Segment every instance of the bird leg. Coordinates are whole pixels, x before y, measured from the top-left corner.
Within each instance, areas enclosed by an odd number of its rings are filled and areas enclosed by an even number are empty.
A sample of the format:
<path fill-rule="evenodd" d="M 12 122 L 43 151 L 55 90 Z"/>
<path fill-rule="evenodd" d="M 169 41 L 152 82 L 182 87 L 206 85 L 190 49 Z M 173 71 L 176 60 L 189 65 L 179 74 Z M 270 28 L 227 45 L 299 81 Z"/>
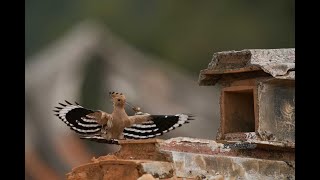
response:
<path fill-rule="evenodd" d="M 102 137 L 108 140 L 111 140 L 112 136 L 110 132 L 106 131 L 100 135 L 102 136 Z"/>
<path fill-rule="evenodd" d="M 120 140 L 124 140 L 125 139 L 123 134 L 121 133 L 118 138 Z"/>
<path fill-rule="evenodd" d="M 101 133 L 104 134 L 108 133 L 107 132 L 107 128 L 106 130 L 105 125 L 102 125 L 101 129 Z"/>

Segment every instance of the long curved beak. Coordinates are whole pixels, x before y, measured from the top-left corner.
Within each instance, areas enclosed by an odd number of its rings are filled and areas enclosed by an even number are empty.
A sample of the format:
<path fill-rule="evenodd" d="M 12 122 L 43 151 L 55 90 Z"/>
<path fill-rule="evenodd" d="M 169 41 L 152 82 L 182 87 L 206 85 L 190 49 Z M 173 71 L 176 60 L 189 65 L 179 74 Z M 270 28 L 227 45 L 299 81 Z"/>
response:
<path fill-rule="evenodd" d="M 136 107 L 127 102 L 125 103 L 130 106 L 132 109 L 133 110 L 136 112 L 141 112 L 141 108 L 140 107 Z"/>

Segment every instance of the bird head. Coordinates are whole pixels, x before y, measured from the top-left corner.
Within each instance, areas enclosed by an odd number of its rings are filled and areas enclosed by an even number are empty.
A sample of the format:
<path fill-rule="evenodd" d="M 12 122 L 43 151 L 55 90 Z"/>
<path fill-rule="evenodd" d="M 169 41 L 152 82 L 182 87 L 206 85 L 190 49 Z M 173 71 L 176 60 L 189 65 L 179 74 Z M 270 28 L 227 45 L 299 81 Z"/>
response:
<path fill-rule="evenodd" d="M 112 101 L 113 101 L 114 106 L 124 106 L 126 104 L 126 100 L 125 96 L 121 93 L 115 92 L 109 92 L 109 96 L 110 96 Z"/>

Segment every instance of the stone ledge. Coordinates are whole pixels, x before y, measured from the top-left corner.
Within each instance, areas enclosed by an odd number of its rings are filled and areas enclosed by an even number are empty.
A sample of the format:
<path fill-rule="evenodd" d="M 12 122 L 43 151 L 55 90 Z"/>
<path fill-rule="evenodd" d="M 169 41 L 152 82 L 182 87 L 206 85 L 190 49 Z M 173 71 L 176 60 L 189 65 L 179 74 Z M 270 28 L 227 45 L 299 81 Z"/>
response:
<path fill-rule="evenodd" d="M 259 146 L 253 146 L 254 148 L 243 149 L 231 148 L 230 144 L 219 143 L 213 140 L 201 139 L 182 137 L 173 138 L 162 142 L 159 147 L 160 151 L 165 152 L 168 154 L 172 152 L 180 152 L 200 154 L 209 155 L 220 155 L 224 156 L 243 157 L 262 159 L 272 160 L 295 161 L 295 156 L 294 149 L 291 151 L 272 150 L 255 148 Z M 254 144 L 249 144 L 250 145 L 256 145 Z"/>
<path fill-rule="evenodd" d="M 174 173 L 174 171 L 172 163 L 168 162 L 165 162 L 154 161 L 150 162 L 145 162 L 140 164 L 140 173 L 143 174 L 150 174 L 154 177 L 157 178 L 161 178 L 161 179 L 165 178 L 169 178 L 173 177 Z"/>
<path fill-rule="evenodd" d="M 219 82 L 223 81 L 223 76 L 227 77 L 233 74 L 236 74 L 236 76 L 241 76 L 246 74 L 249 72 L 254 72 L 247 75 L 254 77 L 261 74 L 260 73 L 256 74 L 260 70 L 273 77 L 278 79 L 282 79 L 295 80 L 295 48 L 282 48 L 280 49 L 246 49 L 239 51 L 226 51 L 218 52 L 214 53 L 211 61 L 208 66 L 208 68 L 200 71 L 199 77 L 198 81 L 199 85 L 214 85 Z"/>
<path fill-rule="evenodd" d="M 122 141 L 120 150 L 112 155 L 102 156 L 98 158 L 93 158 L 91 162 L 73 169 L 72 172 L 67 174 L 67 180 L 90 179 L 137 179 L 148 173 L 147 178 L 174 180 L 183 179 L 234 179 L 238 178 L 249 179 L 294 179 L 295 163 L 295 152 L 276 151 L 272 150 L 268 151 L 259 149 L 234 149 L 212 140 L 181 137 L 166 140 L 152 139 L 146 141 L 142 140 L 136 140 Z"/>
<path fill-rule="evenodd" d="M 120 146 L 121 144 L 121 148 L 118 152 L 114 153 L 115 156 L 120 159 L 126 159 L 137 160 L 141 159 L 145 160 L 164 161 L 170 161 L 170 155 L 167 153 L 159 150 L 160 144 L 165 141 L 161 139 L 147 139 L 145 140 L 125 140 L 119 141 Z"/>
<path fill-rule="evenodd" d="M 113 179 L 116 177 L 120 179 L 136 179 L 144 174 L 150 174 L 157 178 L 169 178 L 173 177 L 173 173 L 174 171 L 173 166 L 170 162 L 166 162 L 146 160 L 131 160 L 115 159 L 111 158 L 107 157 L 101 157 L 92 160 L 93 162 L 82 165 L 72 169 L 72 171 L 66 175 L 68 180 L 91 179 Z"/>
<path fill-rule="evenodd" d="M 226 179 L 294 179 L 295 170 L 294 165 L 295 163 L 291 161 L 290 162 L 271 160 L 265 160 L 253 158 L 233 157 L 228 156 L 210 155 L 205 155 L 189 153 L 177 152 L 172 152 L 173 161 L 175 172 L 176 177 L 183 178 L 192 178 L 203 177 L 209 179 L 214 176 L 221 175 Z"/>

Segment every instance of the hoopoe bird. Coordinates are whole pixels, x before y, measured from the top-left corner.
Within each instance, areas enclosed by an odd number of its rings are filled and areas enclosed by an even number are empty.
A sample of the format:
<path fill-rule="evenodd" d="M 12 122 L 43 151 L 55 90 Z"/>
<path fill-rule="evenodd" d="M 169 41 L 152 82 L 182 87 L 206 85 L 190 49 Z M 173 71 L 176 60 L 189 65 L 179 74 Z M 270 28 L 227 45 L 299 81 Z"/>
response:
<path fill-rule="evenodd" d="M 118 140 L 129 139 L 145 139 L 152 138 L 159 136 L 185 124 L 192 120 L 194 116 L 190 114 L 184 114 L 184 113 L 173 115 L 152 115 L 147 113 L 143 113 L 139 107 L 134 107 L 127 102 L 125 97 L 122 93 L 114 92 L 109 92 L 109 95 L 113 103 L 113 112 L 110 114 L 100 110 L 91 110 L 83 107 L 76 102 L 73 104 L 66 100 L 65 99 L 65 104 L 59 102 L 60 106 L 56 107 L 54 111 L 59 118 L 74 131 L 79 135 L 81 139 L 85 139 L 102 143 L 114 144 L 118 144 Z M 132 116 L 128 116 L 125 110 L 125 105 L 129 105 L 136 113 Z"/>

